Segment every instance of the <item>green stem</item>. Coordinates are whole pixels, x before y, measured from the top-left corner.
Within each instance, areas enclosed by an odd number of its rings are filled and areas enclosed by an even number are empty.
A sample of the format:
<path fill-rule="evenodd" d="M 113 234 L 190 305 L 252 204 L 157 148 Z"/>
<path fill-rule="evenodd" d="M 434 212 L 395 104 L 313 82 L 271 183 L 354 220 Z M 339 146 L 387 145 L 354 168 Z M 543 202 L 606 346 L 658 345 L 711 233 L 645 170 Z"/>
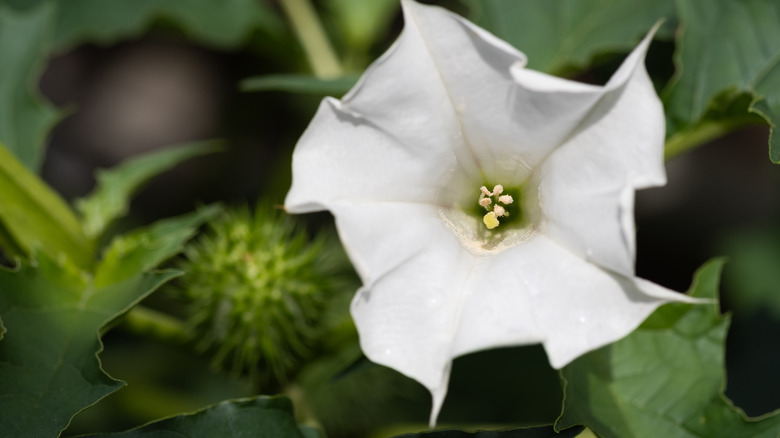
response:
<path fill-rule="evenodd" d="M 343 75 L 342 67 L 318 18 L 316 13 L 309 0 L 280 0 L 280 3 L 292 25 L 296 34 L 302 45 L 311 66 L 316 77 L 325 79 L 337 77 Z"/>
<path fill-rule="evenodd" d="M 305 393 L 302 387 L 294 383 L 291 383 L 284 388 L 283 393 L 286 397 L 290 399 L 294 406 L 296 419 L 298 423 L 318 428 L 319 429 L 323 429 L 321 424 L 314 415 L 310 407 L 306 401 Z"/>
<path fill-rule="evenodd" d="M 130 332 L 155 338 L 161 340 L 179 343 L 183 343 L 189 340 L 189 338 L 185 324 L 179 319 L 153 309 L 138 305 L 129 311 L 122 322 L 122 327 Z"/>
<path fill-rule="evenodd" d="M 756 118 L 750 117 L 742 117 L 716 121 L 705 121 L 698 124 L 687 130 L 678 132 L 666 139 L 664 157 L 667 161 L 682 153 L 695 148 L 725 135 L 742 127 L 753 124 L 757 124 Z"/>

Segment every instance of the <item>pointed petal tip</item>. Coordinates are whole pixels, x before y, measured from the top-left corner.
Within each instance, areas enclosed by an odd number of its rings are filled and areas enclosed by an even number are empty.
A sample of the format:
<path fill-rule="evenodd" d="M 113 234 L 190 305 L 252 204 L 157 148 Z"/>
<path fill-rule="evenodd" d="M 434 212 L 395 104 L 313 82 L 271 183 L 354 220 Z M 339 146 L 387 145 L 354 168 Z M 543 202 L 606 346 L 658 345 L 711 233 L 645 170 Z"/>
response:
<path fill-rule="evenodd" d="M 431 393 L 432 399 L 432 407 L 429 422 L 429 426 L 432 430 L 436 426 L 437 420 L 446 397 L 449 377 L 449 371 L 446 369 L 443 378 L 443 382 L 438 388 L 428 388 Z"/>

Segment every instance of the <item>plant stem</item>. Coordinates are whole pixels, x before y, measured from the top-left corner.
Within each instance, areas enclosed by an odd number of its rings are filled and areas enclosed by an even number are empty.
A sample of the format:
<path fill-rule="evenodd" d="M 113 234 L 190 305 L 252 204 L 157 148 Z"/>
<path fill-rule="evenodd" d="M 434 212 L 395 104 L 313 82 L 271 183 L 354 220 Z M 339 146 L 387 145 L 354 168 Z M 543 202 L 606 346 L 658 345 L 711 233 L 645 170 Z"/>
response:
<path fill-rule="evenodd" d="M 724 120 L 710 121 L 705 121 L 698 124 L 687 130 L 678 132 L 668 138 L 665 144 L 664 157 L 666 161 L 671 159 L 682 153 L 695 148 L 727 134 L 739 128 L 750 125 L 760 123 L 753 117 L 737 117 Z"/>
<path fill-rule="evenodd" d="M 316 13 L 309 0 L 280 0 L 280 3 L 292 25 L 295 32 L 302 45 L 315 76 L 325 79 L 337 77 L 342 75 L 342 67 L 318 18 Z"/>
<path fill-rule="evenodd" d="M 129 311 L 122 322 L 122 327 L 133 333 L 149 336 L 164 341 L 183 343 L 189 339 L 185 325 L 181 320 L 166 314 L 150 308 L 138 305 Z"/>

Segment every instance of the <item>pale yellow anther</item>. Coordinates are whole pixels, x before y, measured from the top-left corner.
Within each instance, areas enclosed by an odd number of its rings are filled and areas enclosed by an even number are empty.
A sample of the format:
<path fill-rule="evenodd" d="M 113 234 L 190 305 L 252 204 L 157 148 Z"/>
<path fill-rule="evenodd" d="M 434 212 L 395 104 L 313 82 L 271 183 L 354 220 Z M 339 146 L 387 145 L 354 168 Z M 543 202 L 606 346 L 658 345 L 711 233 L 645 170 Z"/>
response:
<path fill-rule="evenodd" d="M 498 198 L 499 202 L 500 202 L 506 205 L 513 203 L 513 197 L 510 195 L 503 195 Z"/>
<path fill-rule="evenodd" d="M 499 205 L 495 205 L 493 209 L 493 211 L 497 217 L 501 217 L 506 216 L 508 215 L 503 207 Z"/>
<path fill-rule="evenodd" d="M 503 186 L 501 185 L 496 185 L 493 190 L 492 194 L 493 196 L 497 196 L 501 194 L 503 191 Z"/>
<path fill-rule="evenodd" d="M 480 189 L 483 195 L 486 196 L 492 196 L 492 194 L 485 186 L 481 186 Z"/>
<path fill-rule="evenodd" d="M 489 198 L 481 198 L 479 201 L 479 205 L 487 209 L 488 207 L 492 202 L 493 201 Z"/>
<path fill-rule="evenodd" d="M 499 224 L 499 222 L 497 218 L 495 213 L 491 211 L 491 212 L 486 213 L 483 217 L 483 223 L 485 224 L 488 229 L 492 229 L 496 228 Z"/>

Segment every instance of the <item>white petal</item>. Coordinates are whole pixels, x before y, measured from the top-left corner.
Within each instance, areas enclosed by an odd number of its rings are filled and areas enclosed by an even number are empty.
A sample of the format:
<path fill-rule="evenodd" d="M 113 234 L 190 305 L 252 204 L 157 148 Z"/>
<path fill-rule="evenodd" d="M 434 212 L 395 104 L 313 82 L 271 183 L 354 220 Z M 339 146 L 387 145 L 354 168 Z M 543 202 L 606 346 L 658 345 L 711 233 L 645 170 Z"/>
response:
<path fill-rule="evenodd" d="M 296 213 L 315 211 L 327 208 L 335 203 L 381 201 L 434 203 L 443 200 L 454 188 L 443 187 L 451 178 L 454 159 L 445 144 L 438 147 L 418 146 L 402 140 L 374 124 L 372 120 L 348 112 L 337 99 L 324 99 L 315 117 L 298 143 L 293 155 L 293 185 L 285 201 L 286 210 Z M 436 137 L 434 128 L 429 136 Z"/>
<path fill-rule="evenodd" d="M 664 120 L 662 105 L 644 68 L 643 61 L 652 32 L 630 55 L 604 88 L 604 92 L 587 117 L 569 139 L 542 163 L 540 171 L 536 174 L 540 203 L 546 221 L 543 225 L 545 233 L 578 255 L 616 272 L 628 276 L 633 275 L 635 244 L 633 217 L 633 193 L 635 189 L 665 184 L 665 174 L 663 166 Z"/>
<path fill-rule="evenodd" d="M 543 92 L 516 85 L 509 68 L 522 69 L 526 62 L 525 56 L 500 40 L 462 18 L 436 7 L 424 6 L 411 1 L 403 1 L 406 31 L 418 33 L 436 66 L 458 116 L 461 132 L 475 162 L 491 180 L 486 182 L 512 185 L 520 183 L 538 163 L 565 139 L 574 130 L 600 94 L 600 89 L 559 79 L 555 80 L 566 85 L 560 93 Z"/>
<path fill-rule="evenodd" d="M 694 301 L 687 297 L 648 282 L 612 274 L 579 258 L 542 235 L 535 236 L 525 242 L 497 254 L 482 257 L 463 250 L 447 232 L 433 227 L 435 245 L 425 244 L 415 253 L 358 293 L 353 302 L 352 313 L 359 331 L 363 350 L 372 361 L 389 366 L 419 381 L 432 392 L 434 400 L 434 421 L 447 390 L 451 359 L 464 354 L 495 347 L 543 343 L 553 366 L 559 369 L 582 354 L 624 337 L 632 331 L 659 305 L 672 301 Z"/>
<path fill-rule="evenodd" d="M 445 227 L 440 218 L 424 206 L 407 204 L 395 205 L 371 204 L 362 216 L 350 214 L 355 207 L 350 205 L 339 206 L 335 211 L 342 239 L 364 280 L 364 286 L 355 297 L 352 304 L 352 314 L 360 336 L 361 347 L 368 358 L 375 362 L 388 366 L 418 381 L 431 391 L 433 398 L 432 425 L 442 404 L 447 390 L 454 335 L 457 328 L 464 295 L 470 292 L 470 278 L 474 269 L 475 257 L 463 249 L 458 239 Z M 382 227 L 385 232 L 381 236 L 373 232 L 374 227 Z"/>

